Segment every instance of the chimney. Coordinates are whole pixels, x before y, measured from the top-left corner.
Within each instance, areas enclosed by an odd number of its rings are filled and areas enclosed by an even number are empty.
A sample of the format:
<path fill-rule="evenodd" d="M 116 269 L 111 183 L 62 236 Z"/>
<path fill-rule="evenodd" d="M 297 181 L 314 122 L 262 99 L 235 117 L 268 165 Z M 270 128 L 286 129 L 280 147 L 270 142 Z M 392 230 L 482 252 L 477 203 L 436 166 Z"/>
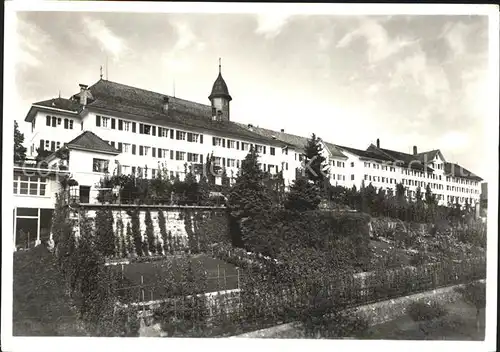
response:
<path fill-rule="evenodd" d="M 84 106 L 87 104 L 87 97 L 88 85 L 83 84 L 79 84 L 80 88 L 80 104 Z"/>
<path fill-rule="evenodd" d="M 283 129 L 279 130 L 282 132 L 280 133 L 284 133 L 285 130 Z"/>
<path fill-rule="evenodd" d="M 380 139 L 377 138 L 376 143 L 377 148 L 380 148 Z"/>
<path fill-rule="evenodd" d="M 163 102 L 162 109 L 164 113 L 167 113 L 169 108 L 169 98 L 168 96 L 164 96 L 163 98 Z"/>
<path fill-rule="evenodd" d="M 413 146 L 413 155 L 417 155 L 418 154 L 417 151 L 417 146 Z"/>

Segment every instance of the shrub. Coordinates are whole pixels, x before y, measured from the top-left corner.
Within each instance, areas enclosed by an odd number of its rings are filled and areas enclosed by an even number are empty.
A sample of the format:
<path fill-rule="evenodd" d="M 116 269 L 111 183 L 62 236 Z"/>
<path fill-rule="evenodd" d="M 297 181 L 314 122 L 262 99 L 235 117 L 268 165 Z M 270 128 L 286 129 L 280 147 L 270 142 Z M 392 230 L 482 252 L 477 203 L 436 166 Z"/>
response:
<path fill-rule="evenodd" d="M 154 255 L 155 253 L 156 255 L 156 248 L 154 232 L 153 224 L 150 211 L 147 208 L 145 215 L 145 224 L 146 228 L 145 233 L 149 251 Z"/>
<path fill-rule="evenodd" d="M 369 326 L 367 319 L 354 315 L 342 311 L 324 315 L 318 317 L 312 316 L 308 316 L 303 322 L 306 337 L 313 338 L 319 337 L 320 338 L 324 338 L 363 337 L 367 334 Z"/>
<path fill-rule="evenodd" d="M 411 318 L 413 320 L 417 322 L 430 320 L 442 317 L 446 315 L 447 311 L 443 305 L 435 301 L 425 302 L 424 300 L 420 300 L 412 303 L 407 307 L 407 313 Z"/>
<path fill-rule="evenodd" d="M 133 210 L 129 214 L 131 218 L 131 231 L 135 248 L 136 253 L 138 256 L 142 256 L 143 252 L 142 239 L 140 231 L 140 226 L 139 213 L 137 209 Z"/>

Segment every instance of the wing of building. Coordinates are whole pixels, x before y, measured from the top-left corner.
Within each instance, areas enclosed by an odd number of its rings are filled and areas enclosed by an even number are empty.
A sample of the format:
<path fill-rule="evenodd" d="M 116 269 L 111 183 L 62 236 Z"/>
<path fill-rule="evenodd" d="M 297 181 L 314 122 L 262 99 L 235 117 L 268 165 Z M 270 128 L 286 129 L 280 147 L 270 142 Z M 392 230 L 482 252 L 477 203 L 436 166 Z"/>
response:
<path fill-rule="evenodd" d="M 70 98 L 57 97 L 33 103 L 24 120 L 31 125 L 31 139 L 28 146 L 28 154 L 33 157 L 40 150 L 53 152 L 47 159 L 51 169 L 69 172 L 78 183 L 81 194 L 87 199 L 98 182 L 107 173 L 140 174 L 147 178 L 154 177 L 160 169 L 166 169 L 171 176 L 183 177 L 186 167 L 199 165 L 208 155 L 213 153 L 216 165 L 226 169 L 228 175 L 234 177 L 252 144 L 260 154 L 261 167 L 272 174 L 282 171 L 287 186 L 295 179 L 296 169 L 302 166 L 302 152 L 309 136 L 300 136 L 232 121 L 230 111 L 231 95 L 219 67 L 219 73 L 208 96 L 208 104 L 202 104 L 155 92 L 102 79 L 89 86 L 82 84 Z M 460 202 L 474 204 L 479 201 L 482 179 L 463 167 L 446 161 L 440 150 L 417 153 L 417 148 L 410 154 L 382 148 L 379 141 L 365 150 L 342 146 L 320 139 L 330 170 L 331 184 L 349 187 L 371 184 L 378 188 L 395 188 L 396 184 L 403 183 L 410 197 L 419 186 L 424 190 L 429 185 L 442 204 Z M 42 181 L 37 180 L 37 193 L 31 193 L 31 182 L 35 183 L 35 176 L 27 182 L 18 169 L 15 173 L 14 193 L 23 204 L 26 197 L 50 197 L 40 192 Z M 51 209 L 50 201 L 41 209 Z"/>

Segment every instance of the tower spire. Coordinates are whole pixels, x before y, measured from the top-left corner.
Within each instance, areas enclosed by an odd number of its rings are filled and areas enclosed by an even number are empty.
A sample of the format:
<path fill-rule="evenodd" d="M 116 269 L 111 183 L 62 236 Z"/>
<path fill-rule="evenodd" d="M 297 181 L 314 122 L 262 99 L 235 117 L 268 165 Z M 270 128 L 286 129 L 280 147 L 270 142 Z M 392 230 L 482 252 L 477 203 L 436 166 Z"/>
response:
<path fill-rule="evenodd" d="M 221 74 L 221 58 L 219 58 L 219 74 Z"/>
<path fill-rule="evenodd" d="M 103 77 L 103 68 L 101 64 L 100 69 L 100 79 L 104 78 Z"/>

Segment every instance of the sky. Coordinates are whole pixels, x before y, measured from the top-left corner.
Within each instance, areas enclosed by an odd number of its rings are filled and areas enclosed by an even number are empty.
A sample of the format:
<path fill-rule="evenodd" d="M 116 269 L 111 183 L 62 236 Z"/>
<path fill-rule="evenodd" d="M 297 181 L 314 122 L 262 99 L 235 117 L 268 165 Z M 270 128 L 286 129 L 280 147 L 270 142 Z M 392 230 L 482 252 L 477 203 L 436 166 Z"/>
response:
<path fill-rule="evenodd" d="M 410 153 L 415 144 L 420 152 L 439 148 L 449 162 L 457 162 L 480 176 L 488 170 L 488 162 L 479 157 L 486 147 L 484 133 L 487 128 L 488 20 L 486 16 L 397 15 L 378 16 L 291 15 L 275 13 L 247 14 L 203 14 L 56 12 L 18 12 L 15 69 L 16 91 L 16 120 L 23 121 L 32 103 L 60 96 L 67 98 L 78 92 L 80 83 L 91 85 L 99 80 L 101 64 L 109 80 L 171 95 L 185 99 L 207 104 L 212 85 L 218 73 L 218 59 L 222 57 L 222 73 L 233 99 L 231 103 L 231 120 L 306 136 L 314 133 L 330 143 L 365 149 L 379 137 L 381 147 Z M 21 121 L 22 130 L 29 141 L 29 125 Z"/>

